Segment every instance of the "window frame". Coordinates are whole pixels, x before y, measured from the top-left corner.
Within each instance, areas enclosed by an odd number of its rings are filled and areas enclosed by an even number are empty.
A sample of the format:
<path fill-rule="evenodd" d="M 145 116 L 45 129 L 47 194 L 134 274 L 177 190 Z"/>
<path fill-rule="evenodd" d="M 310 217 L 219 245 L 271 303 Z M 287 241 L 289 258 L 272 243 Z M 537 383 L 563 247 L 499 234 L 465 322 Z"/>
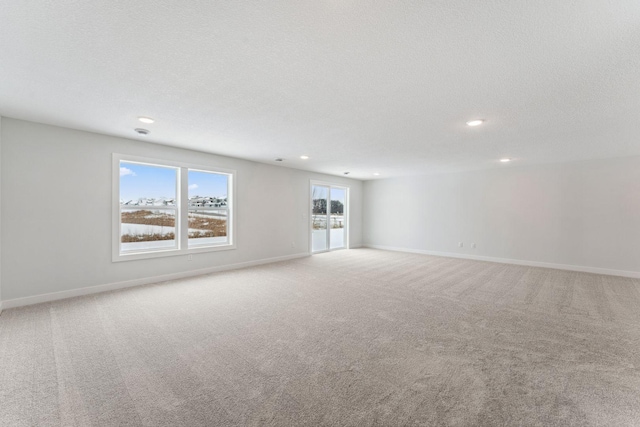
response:
<path fill-rule="evenodd" d="M 112 158 L 112 262 L 157 258 L 236 249 L 236 236 L 235 181 L 236 171 L 231 169 L 145 157 L 113 153 Z M 175 231 L 177 248 L 142 250 L 129 253 L 122 253 L 120 249 L 121 241 L 120 170 L 120 162 L 129 162 L 161 167 L 177 168 L 176 191 L 176 231 Z M 228 215 L 227 220 L 228 242 L 223 244 L 209 245 L 196 245 L 189 248 L 188 227 L 188 174 L 189 170 L 227 175 L 228 179 L 227 188 L 227 203 Z"/>

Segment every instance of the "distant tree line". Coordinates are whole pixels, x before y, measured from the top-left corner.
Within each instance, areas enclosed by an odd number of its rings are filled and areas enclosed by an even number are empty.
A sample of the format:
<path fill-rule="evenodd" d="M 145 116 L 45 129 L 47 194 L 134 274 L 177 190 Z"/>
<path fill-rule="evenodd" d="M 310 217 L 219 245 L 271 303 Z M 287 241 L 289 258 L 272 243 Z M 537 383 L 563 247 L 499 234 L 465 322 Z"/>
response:
<path fill-rule="evenodd" d="M 319 199 L 313 199 L 313 214 L 327 214 L 327 203 L 326 199 L 323 198 Z M 344 206 L 342 202 L 338 200 L 331 200 L 331 214 L 344 214 Z"/>

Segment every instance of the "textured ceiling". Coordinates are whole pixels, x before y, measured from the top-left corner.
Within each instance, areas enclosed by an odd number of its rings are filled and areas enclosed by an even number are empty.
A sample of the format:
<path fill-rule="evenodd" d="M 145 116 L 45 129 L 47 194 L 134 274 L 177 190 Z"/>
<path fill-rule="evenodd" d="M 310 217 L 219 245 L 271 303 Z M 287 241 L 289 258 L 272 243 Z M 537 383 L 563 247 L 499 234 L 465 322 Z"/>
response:
<path fill-rule="evenodd" d="M 376 4 L 349 0 L 303 1 L 85 1 L 3 0 L 0 9 L 0 115 L 272 163 L 275 157 L 284 157 L 286 166 L 334 174 L 350 171 L 353 178 L 371 179 L 374 171 L 382 177 L 503 167 L 496 159 L 514 157 L 514 165 L 640 155 L 640 0 L 521 1 L 499 0 L 388 1 Z M 464 121 L 483 117 L 487 124 L 470 129 Z M 155 124 L 143 125 L 135 119 L 142 114 L 157 119 Z M 152 134 L 141 138 L 132 129 L 146 126 Z M 306 161 L 298 159 L 303 153 L 312 157 Z"/>

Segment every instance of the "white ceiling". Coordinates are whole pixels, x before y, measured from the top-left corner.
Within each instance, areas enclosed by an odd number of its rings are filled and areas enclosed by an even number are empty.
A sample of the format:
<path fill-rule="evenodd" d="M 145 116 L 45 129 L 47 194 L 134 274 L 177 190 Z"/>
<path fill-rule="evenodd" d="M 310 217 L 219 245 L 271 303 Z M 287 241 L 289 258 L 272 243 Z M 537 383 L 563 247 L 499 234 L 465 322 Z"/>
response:
<path fill-rule="evenodd" d="M 187 2 L 150 0 L 86 1 L 3 0 L 0 9 L 0 115 L 120 136 L 271 163 L 276 156 L 286 159 L 282 165 L 333 174 L 350 171 L 353 178 L 371 179 L 374 171 L 382 177 L 503 167 L 497 160 L 502 157 L 515 158 L 514 165 L 640 155 L 640 1 L 636 0 L 493 0 L 391 1 L 375 4 L 350 0 L 230 1 L 192 0 Z M 483 117 L 487 124 L 474 128 L 466 127 L 465 120 Z M 143 125 L 135 119 L 142 114 L 157 119 L 155 124 Z M 132 129 L 146 126 L 152 134 L 141 138 Z M 306 161 L 298 159 L 303 153 L 312 157 Z"/>

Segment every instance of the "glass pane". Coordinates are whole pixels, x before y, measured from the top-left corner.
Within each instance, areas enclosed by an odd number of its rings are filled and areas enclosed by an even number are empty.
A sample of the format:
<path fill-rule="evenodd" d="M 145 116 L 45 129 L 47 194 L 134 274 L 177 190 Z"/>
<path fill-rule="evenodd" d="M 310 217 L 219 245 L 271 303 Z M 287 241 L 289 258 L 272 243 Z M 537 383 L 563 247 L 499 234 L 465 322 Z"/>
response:
<path fill-rule="evenodd" d="M 223 174 L 192 170 L 188 170 L 188 186 L 189 196 L 188 200 L 189 236 L 189 246 L 229 244 L 229 202 L 228 197 L 229 175 Z"/>
<path fill-rule="evenodd" d="M 189 209 L 189 245 L 211 245 L 224 244 L 228 243 L 228 211 L 224 209 L 217 210 Z"/>
<path fill-rule="evenodd" d="M 121 252 L 154 250 L 167 249 L 175 249 L 177 246 L 175 222 L 175 209 L 147 209 L 121 207 Z"/>
<path fill-rule="evenodd" d="M 177 168 L 125 162 L 120 162 L 120 202 L 121 206 L 176 206 L 177 178 Z"/>
<path fill-rule="evenodd" d="M 176 219 L 177 168 L 121 161 L 120 166 L 120 186 L 119 190 L 121 229 L 121 252 L 131 252 L 177 248 L 176 227 Z"/>
<path fill-rule="evenodd" d="M 331 192 L 330 221 L 330 248 L 332 249 L 345 247 L 345 220 L 344 211 L 346 203 L 346 190 L 332 187 Z"/>
<path fill-rule="evenodd" d="M 328 250 L 327 233 L 327 209 L 328 187 L 314 185 L 312 188 L 312 251 L 314 252 Z"/>

